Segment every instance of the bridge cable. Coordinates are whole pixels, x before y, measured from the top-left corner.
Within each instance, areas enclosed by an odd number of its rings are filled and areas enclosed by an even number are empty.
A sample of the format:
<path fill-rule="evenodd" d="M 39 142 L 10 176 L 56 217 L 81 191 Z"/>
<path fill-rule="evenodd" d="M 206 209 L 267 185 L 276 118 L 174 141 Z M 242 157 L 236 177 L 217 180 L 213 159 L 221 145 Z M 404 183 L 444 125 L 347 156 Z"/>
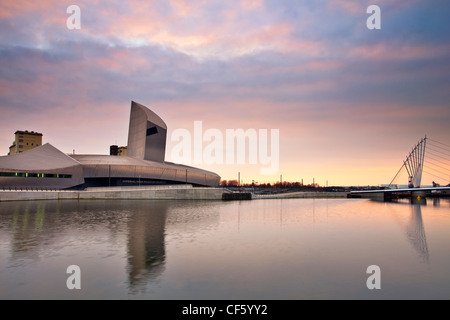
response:
<path fill-rule="evenodd" d="M 431 148 L 431 150 L 434 150 L 432 151 L 437 152 L 445 155 L 450 156 L 450 154 L 448 153 L 442 152 L 442 151 Z"/>
<path fill-rule="evenodd" d="M 403 168 L 404 166 L 405 168 L 405 164 L 403 164 L 400 169 L 399 169 L 397 173 L 392 180 L 388 186 L 389 188 L 393 183 L 394 181 L 397 177 Z"/>
<path fill-rule="evenodd" d="M 448 147 L 449 149 L 450 147 L 450 145 L 445 144 L 436 140 L 429 138 L 428 139 L 434 142 L 436 142 L 443 145 Z"/>
<path fill-rule="evenodd" d="M 429 154 L 433 154 L 432 155 L 440 158 L 450 162 L 450 159 L 448 159 L 445 157 L 443 157 L 432 152 L 428 151 L 427 153 Z"/>
<path fill-rule="evenodd" d="M 430 142 L 432 146 L 433 145 L 435 147 L 446 150 L 446 151 L 450 151 L 450 148 L 442 147 L 444 146 L 437 145 L 432 142 Z"/>
<path fill-rule="evenodd" d="M 448 173 L 443 172 L 439 170 L 429 167 L 426 167 L 426 168 L 437 172 L 441 174 L 448 175 Z"/>
<path fill-rule="evenodd" d="M 442 166 L 438 165 L 434 163 L 434 159 L 432 162 L 431 160 L 432 165 L 439 167 L 445 170 L 448 170 L 450 172 L 449 168 L 446 168 Z M 430 162 L 430 159 L 427 159 L 427 162 Z"/>
<path fill-rule="evenodd" d="M 448 176 L 450 171 L 449 168 L 444 167 L 435 163 L 434 161 L 439 162 L 439 163 L 444 165 L 445 166 L 449 166 L 448 164 L 443 161 L 430 156 L 430 154 L 444 160 L 450 162 L 450 160 L 446 157 L 441 156 L 432 152 L 428 151 L 427 159 L 427 164 L 424 168 L 423 172 L 427 174 L 435 177 L 447 182 L 450 182 L 450 180 L 439 175 L 430 172 L 425 170 L 426 167 L 427 170 L 429 169 L 440 174 L 444 174 L 444 176 Z M 438 152 L 442 154 L 446 154 L 447 153 L 431 148 L 429 148 L 436 152 Z M 433 166 L 438 167 L 448 172 L 443 172 L 435 168 L 433 168 Z M 441 148 L 441 149 L 446 150 L 445 148 Z M 434 143 L 430 145 L 434 146 Z"/>
<path fill-rule="evenodd" d="M 433 176 L 448 182 L 450 182 L 450 180 L 448 180 L 439 176 L 436 175 L 428 172 L 424 170 L 423 172 L 425 172 L 425 173 Z"/>
<path fill-rule="evenodd" d="M 441 160 L 433 158 L 433 157 L 428 156 L 426 160 L 429 161 L 430 159 L 446 166 L 450 166 L 450 164 L 448 164 Z"/>
<path fill-rule="evenodd" d="M 445 147 L 441 145 L 438 145 L 432 142 L 429 142 L 430 145 L 436 148 L 438 148 L 446 151 L 450 151 L 450 147 Z"/>

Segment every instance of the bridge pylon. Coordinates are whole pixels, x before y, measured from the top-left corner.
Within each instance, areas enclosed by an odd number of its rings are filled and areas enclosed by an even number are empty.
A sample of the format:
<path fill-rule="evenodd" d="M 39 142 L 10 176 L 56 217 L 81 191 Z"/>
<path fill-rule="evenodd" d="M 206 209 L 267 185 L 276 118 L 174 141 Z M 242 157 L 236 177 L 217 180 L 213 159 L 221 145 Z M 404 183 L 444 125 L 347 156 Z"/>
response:
<path fill-rule="evenodd" d="M 421 184 L 425 154 L 425 152 L 427 137 L 425 136 L 412 150 L 409 154 L 404 162 L 404 165 L 408 173 L 408 186 L 412 188 L 419 188 Z"/>

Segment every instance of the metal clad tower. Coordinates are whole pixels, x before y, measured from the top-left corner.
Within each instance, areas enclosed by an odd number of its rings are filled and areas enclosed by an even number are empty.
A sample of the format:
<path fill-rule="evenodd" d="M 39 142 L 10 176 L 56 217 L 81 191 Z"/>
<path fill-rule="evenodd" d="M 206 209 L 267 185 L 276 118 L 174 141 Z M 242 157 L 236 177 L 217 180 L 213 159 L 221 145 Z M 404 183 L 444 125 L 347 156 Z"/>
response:
<path fill-rule="evenodd" d="M 132 101 L 131 105 L 131 109 L 129 129 L 127 156 L 142 160 L 147 160 L 159 162 L 164 162 L 165 154 L 167 131 L 167 127 L 162 119 L 148 108 L 136 102 Z"/>

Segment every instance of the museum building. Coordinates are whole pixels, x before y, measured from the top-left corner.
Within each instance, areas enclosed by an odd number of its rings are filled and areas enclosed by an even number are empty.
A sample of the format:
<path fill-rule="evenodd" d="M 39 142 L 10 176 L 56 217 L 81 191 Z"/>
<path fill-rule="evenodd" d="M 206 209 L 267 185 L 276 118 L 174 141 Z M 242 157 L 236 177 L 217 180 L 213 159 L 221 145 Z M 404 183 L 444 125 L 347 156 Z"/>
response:
<path fill-rule="evenodd" d="M 217 187 L 220 181 L 220 176 L 215 173 L 197 168 L 168 162 L 165 161 L 165 153 L 167 133 L 167 126 L 161 118 L 145 106 L 132 101 L 131 106 L 128 140 L 126 151 L 127 156 L 107 155 L 75 154 L 65 154 L 50 144 L 44 144 L 23 152 L 0 157 L 0 188 L 7 189 L 83 189 L 90 187 L 135 186 L 181 184 L 189 184 L 197 186 Z"/>

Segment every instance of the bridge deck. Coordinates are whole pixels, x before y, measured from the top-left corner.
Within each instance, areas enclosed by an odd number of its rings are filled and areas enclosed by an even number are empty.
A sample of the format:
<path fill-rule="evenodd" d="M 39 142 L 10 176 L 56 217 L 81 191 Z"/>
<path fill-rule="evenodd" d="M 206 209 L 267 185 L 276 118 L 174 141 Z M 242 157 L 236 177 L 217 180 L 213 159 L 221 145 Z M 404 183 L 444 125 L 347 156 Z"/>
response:
<path fill-rule="evenodd" d="M 450 187 L 426 187 L 424 188 L 414 188 L 392 189 L 365 190 L 359 191 L 352 191 L 348 193 L 348 198 L 368 198 L 377 200 L 388 201 L 401 198 L 409 197 L 413 198 L 418 197 L 422 198 L 436 196 L 450 196 Z"/>
<path fill-rule="evenodd" d="M 405 192 L 424 191 L 430 191 L 439 190 L 446 191 L 450 191 L 450 187 L 427 187 L 423 188 L 412 188 L 392 189 L 388 189 L 368 190 L 354 191 L 350 191 L 350 193 L 357 194 L 369 193 L 392 192 Z"/>

